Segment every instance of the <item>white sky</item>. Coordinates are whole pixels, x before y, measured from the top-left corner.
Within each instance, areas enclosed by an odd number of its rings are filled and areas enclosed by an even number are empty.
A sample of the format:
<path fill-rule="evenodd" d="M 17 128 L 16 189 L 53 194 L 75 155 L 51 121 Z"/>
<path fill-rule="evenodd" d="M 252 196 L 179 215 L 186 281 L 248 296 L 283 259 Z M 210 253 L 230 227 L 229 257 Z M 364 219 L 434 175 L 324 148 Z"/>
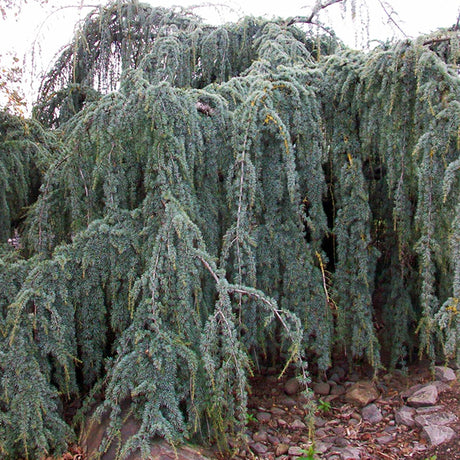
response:
<path fill-rule="evenodd" d="M 30 75 L 24 80 L 26 93 L 35 92 L 39 74 L 48 68 L 57 52 L 71 40 L 77 20 L 84 18 L 91 8 L 78 8 L 79 5 L 96 5 L 106 2 L 99 0 L 48 0 L 47 5 L 41 7 L 30 0 L 23 6 L 20 17 L 0 21 L 0 57 L 5 63 L 8 53 L 15 53 L 24 63 L 25 75 Z M 321 12 L 321 21 L 336 31 L 334 32 L 351 47 L 362 47 L 368 38 L 382 40 L 396 36 L 401 37 L 398 31 L 388 25 L 388 20 L 380 5 L 381 2 L 392 5 L 396 14 L 392 16 L 409 37 L 415 37 L 423 33 L 428 33 L 440 27 L 449 27 L 455 23 L 460 11 L 460 0 L 367 0 L 367 11 L 361 11 L 361 17 L 369 16 L 369 26 L 366 33 L 360 25 L 360 20 L 352 21 L 350 10 L 344 15 L 340 4 L 334 5 Z M 270 18 L 308 15 L 315 0 L 195 0 L 142 0 L 155 6 L 170 7 L 176 5 L 188 7 L 192 5 L 215 4 L 214 8 L 209 6 L 196 8 L 195 12 L 211 23 L 235 21 L 248 14 Z M 363 0 L 356 0 L 357 5 L 361 4 Z"/>

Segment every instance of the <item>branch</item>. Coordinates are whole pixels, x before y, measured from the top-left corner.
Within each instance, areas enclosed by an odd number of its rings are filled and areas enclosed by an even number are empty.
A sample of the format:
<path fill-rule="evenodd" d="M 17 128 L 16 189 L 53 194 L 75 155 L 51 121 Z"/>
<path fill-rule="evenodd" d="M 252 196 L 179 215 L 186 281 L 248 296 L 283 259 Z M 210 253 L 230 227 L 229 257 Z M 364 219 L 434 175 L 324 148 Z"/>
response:
<path fill-rule="evenodd" d="M 291 18 L 287 24 L 288 27 L 296 23 L 302 23 L 313 24 L 313 20 L 315 16 L 317 16 L 320 11 L 334 4 L 342 2 L 346 0 L 328 0 L 324 3 L 318 0 L 312 10 L 309 16 L 298 16 Z"/>
<path fill-rule="evenodd" d="M 391 13 L 387 11 L 386 5 L 382 0 L 378 0 L 383 10 L 387 16 L 390 22 L 392 22 L 396 27 L 406 38 L 408 37 L 407 35 L 402 29 L 397 22 L 393 19 L 392 14 L 394 11 L 394 9 Z"/>
<path fill-rule="evenodd" d="M 444 38 L 431 39 L 424 42 L 423 41 L 423 46 L 424 46 L 441 43 L 443 42 L 447 42 L 451 41 L 452 37 L 442 37 Z"/>

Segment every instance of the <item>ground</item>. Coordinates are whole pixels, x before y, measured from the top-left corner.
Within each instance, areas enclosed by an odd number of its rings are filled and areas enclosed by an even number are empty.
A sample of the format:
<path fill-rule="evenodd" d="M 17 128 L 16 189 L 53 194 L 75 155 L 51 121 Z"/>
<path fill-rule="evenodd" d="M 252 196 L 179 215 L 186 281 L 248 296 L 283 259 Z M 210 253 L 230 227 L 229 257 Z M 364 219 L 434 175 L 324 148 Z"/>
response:
<path fill-rule="evenodd" d="M 460 459 L 460 435 L 435 447 L 422 435 L 422 430 L 416 426 L 409 427 L 395 420 L 395 413 L 406 404 L 407 390 L 418 384 L 426 384 L 433 381 L 428 363 L 422 362 L 411 366 L 407 374 L 381 372 L 373 380 L 368 370 L 357 368 L 348 373 L 346 364 L 336 366 L 324 379 L 329 378 L 330 390 L 318 384 L 321 378 L 311 384 L 314 389 L 326 394 L 313 394 L 317 407 L 314 421 L 315 429 L 310 431 L 305 408 L 306 399 L 291 376 L 278 377 L 275 369 L 265 368 L 251 380 L 251 394 L 249 400 L 249 413 L 247 430 L 243 440 L 233 440 L 231 444 L 232 450 L 228 453 L 215 453 L 207 456 L 221 460 L 308 460 L 312 459 L 341 460 L 395 460 L 399 459 L 438 460 Z M 456 433 L 460 433 L 460 384 L 456 381 L 440 384 L 439 399 L 434 405 L 417 409 L 420 413 L 453 413 L 457 419 L 449 425 Z M 381 415 L 381 420 L 370 421 L 365 419 L 362 406 L 346 399 L 349 390 L 355 381 L 361 381 L 376 388 L 378 397 L 373 403 Z M 65 455 L 63 460 L 85 460 L 84 450 L 77 446 Z M 310 447 L 316 451 L 315 457 L 307 456 Z"/>

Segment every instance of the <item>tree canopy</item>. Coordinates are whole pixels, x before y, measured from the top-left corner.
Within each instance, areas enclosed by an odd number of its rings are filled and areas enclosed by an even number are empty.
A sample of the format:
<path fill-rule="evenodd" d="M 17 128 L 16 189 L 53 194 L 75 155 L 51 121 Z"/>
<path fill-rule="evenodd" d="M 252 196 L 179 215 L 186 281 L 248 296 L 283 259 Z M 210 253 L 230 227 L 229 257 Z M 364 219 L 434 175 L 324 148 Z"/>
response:
<path fill-rule="evenodd" d="M 293 367 L 306 385 L 309 373 L 329 369 L 333 354 L 345 354 L 351 362 L 365 360 L 374 367 L 404 368 L 413 355 L 460 359 L 460 324 L 457 311 L 460 295 L 460 122 L 459 31 L 446 29 L 435 36 L 383 45 L 367 53 L 347 49 L 331 35 L 308 34 L 293 21 L 250 18 L 221 26 L 209 26 L 189 12 L 150 7 L 136 1 L 114 1 L 90 14 L 44 80 L 30 121 L 2 111 L 0 118 L 0 451 L 4 456 L 37 458 L 63 449 L 75 433 L 63 417 L 62 403 L 79 395 L 90 405 L 92 394 L 103 395 L 98 413 L 109 409 L 112 419 L 105 446 L 118 436 L 123 404 L 128 401 L 141 429 L 122 447 L 120 458 L 139 448 L 147 456 L 149 442 L 157 435 L 175 443 L 188 439 L 225 444 L 226 437 L 245 428 L 248 378 L 263 365 L 276 365 L 282 373 Z"/>

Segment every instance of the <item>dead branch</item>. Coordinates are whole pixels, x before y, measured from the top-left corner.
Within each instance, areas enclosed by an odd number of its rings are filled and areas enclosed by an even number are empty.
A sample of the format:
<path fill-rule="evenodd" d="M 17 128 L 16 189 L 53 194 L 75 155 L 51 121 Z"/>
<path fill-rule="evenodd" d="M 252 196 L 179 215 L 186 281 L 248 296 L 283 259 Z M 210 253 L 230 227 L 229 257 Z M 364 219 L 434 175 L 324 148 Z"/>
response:
<path fill-rule="evenodd" d="M 292 18 L 288 20 L 287 25 L 288 27 L 296 23 L 302 23 L 313 24 L 313 20 L 318 13 L 322 10 L 334 4 L 342 2 L 346 0 L 328 0 L 324 3 L 318 0 L 312 10 L 309 16 L 297 16 Z"/>

